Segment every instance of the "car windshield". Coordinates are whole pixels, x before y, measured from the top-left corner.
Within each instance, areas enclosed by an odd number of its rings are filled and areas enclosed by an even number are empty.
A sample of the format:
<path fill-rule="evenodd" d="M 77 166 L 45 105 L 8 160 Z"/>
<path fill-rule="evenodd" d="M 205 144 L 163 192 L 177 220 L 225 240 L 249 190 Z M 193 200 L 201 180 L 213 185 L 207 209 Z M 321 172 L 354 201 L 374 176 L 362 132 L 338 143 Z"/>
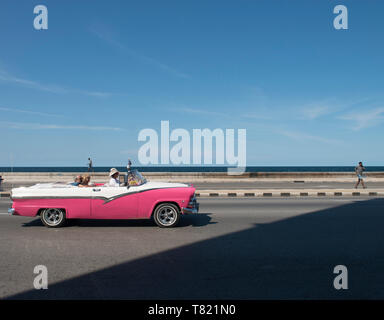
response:
<path fill-rule="evenodd" d="M 140 172 L 135 169 L 128 172 L 128 185 L 131 186 L 139 186 L 144 184 L 147 182 L 145 178 L 142 176 Z"/>

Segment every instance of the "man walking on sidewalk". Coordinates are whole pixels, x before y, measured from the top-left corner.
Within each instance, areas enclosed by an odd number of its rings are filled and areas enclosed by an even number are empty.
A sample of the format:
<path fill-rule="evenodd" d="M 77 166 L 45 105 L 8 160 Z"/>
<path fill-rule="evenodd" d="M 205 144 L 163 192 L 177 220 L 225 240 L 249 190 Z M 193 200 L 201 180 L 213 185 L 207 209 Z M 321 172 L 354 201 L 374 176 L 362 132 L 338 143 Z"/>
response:
<path fill-rule="evenodd" d="M 363 188 L 367 188 L 366 187 L 363 180 L 366 177 L 363 174 L 364 170 L 365 172 L 365 168 L 362 163 L 363 162 L 359 162 L 359 165 L 355 167 L 355 172 L 357 175 L 358 180 L 355 185 L 355 187 L 356 189 L 361 181 L 361 185 L 362 183 Z"/>

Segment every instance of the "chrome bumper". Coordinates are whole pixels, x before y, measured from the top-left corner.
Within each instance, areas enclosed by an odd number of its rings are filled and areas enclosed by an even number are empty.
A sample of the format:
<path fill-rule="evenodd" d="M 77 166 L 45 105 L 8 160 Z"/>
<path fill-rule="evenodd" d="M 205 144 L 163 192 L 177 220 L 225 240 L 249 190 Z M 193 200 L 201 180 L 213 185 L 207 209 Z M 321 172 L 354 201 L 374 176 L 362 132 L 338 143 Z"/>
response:
<path fill-rule="evenodd" d="M 189 202 L 188 207 L 184 208 L 182 208 L 182 214 L 197 214 L 199 210 L 199 202 L 198 204 L 195 198 Z"/>
<path fill-rule="evenodd" d="M 13 208 L 9 208 L 8 210 L 8 214 L 13 215 L 14 215 L 15 211 L 15 209 Z"/>

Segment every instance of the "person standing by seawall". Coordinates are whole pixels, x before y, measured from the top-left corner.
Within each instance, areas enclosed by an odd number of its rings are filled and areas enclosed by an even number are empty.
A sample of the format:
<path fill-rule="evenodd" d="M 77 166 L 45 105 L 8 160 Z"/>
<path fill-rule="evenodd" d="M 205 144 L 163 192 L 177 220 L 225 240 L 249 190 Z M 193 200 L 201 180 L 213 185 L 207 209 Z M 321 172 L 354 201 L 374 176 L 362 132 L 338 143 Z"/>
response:
<path fill-rule="evenodd" d="M 88 158 L 88 172 L 91 172 L 93 167 L 91 158 Z"/>
<path fill-rule="evenodd" d="M 363 180 L 364 178 L 363 172 L 366 170 L 362 162 L 359 162 L 359 165 L 355 167 L 355 172 L 357 175 L 358 180 L 355 185 L 355 187 L 356 189 L 361 181 L 363 188 L 367 188 L 366 187 Z"/>

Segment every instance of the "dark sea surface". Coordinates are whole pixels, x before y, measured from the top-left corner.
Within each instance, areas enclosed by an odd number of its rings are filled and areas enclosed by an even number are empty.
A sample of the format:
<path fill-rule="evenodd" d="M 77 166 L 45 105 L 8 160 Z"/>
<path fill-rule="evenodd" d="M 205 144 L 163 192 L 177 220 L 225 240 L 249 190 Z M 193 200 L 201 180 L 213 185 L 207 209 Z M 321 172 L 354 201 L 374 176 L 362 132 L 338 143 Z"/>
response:
<path fill-rule="evenodd" d="M 246 172 L 354 172 L 354 166 L 337 166 L 333 167 L 327 166 L 250 166 L 246 168 Z M 131 167 L 143 172 L 227 172 L 228 167 L 224 166 L 218 167 L 220 166 L 170 166 L 166 167 L 162 166 L 146 166 L 142 167 L 138 166 L 133 166 Z M 13 172 L 86 172 L 88 167 L 9 167 L 0 167 L 0 173 Z M 366 171 L 371 172 L 384 172 L 384 166 L 372 166 L 370 167 L 366 167 Z M 111 167 L 95 167 L 91 170 L 97 172 L 108 172 Z M 126 167 L 116 167 L 119 171 L 124 172 L 126 171 Z"/>

